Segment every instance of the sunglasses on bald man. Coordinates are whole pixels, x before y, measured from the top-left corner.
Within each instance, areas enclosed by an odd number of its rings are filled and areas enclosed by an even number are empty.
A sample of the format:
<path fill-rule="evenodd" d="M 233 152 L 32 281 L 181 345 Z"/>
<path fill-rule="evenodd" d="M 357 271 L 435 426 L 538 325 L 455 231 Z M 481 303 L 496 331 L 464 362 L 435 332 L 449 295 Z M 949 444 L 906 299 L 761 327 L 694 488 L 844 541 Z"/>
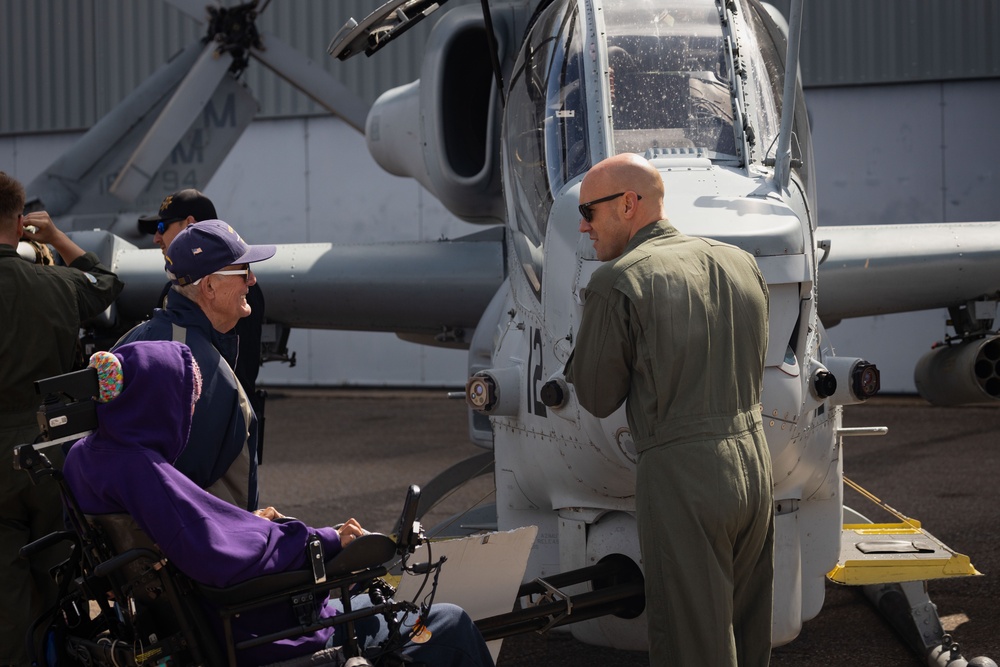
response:
<path fill-rule="evenodd" d="M 578 209 L 583 219 L 588 222 L 592 221 L 593 214 L 591 207 L 597 204 L 613 200 L 626 194 L 626 192 L 621 192 L 614 194 L 587 202 L 579 205 Z M 637 194 L 637 201 L 642 199 L 642 196 Z"/>

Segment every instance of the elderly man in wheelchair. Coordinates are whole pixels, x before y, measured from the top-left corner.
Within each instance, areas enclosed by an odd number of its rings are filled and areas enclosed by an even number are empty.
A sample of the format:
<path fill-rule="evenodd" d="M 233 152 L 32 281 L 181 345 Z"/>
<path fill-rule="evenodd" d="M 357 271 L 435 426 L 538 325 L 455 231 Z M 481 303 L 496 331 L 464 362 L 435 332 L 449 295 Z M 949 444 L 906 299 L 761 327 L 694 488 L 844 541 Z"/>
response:
<path fill-rule="evenodd" d="M 58 605 L 35 623 L 47 627 L 45 647 L 31 647 L 37 665 L 78 664 L 141 667 L 148 665 L 256 666 L 271 665 L 493 665 L 484 640 L 466 613 L 454 605 L 433 603 L 433 590 L 417 604 L 392 600 L 393 588 L 385 581 L 386 563 L 398 557 L 404 569 L 417 570 L 435 581 L 440 562 L 408 567 L 406 560 L 420 538 L 415 532 L 416 487 L 412 487 L 395 538 L 366 532 L 353 518 L 336 528 L 314 528 L 271 511 L 252 513 L 218 499 L 198 487 L 171 465 L 186 445 L 193 407 L 200 393 L 200 374 L 188 348 L 179 342 L 137 342 L 91 358 L 92 371 L 79 371 L 98 384 L 95 431 L 71 446 L 62 471 L 54 471 L 37 449 L 27 444 L 16 450 L 14 463 L 37 478 L 50 475 L 61 481 L 70 529 L 27 545 L 21 554 L 28 557 L 63 540 L 73 543 L 73 555 L 55 574 L 63 592 Z"/>

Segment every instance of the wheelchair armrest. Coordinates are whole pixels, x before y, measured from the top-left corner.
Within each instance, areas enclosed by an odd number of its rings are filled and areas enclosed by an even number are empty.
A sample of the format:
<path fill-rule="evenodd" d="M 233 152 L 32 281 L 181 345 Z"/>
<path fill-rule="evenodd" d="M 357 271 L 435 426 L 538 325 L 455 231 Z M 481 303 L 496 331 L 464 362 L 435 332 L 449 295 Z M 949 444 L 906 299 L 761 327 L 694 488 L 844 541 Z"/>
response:
<path fill-rule="evenodd" d="M 41 551 L 61 542 L 66 541 L 78 544 L 80 540 L 74 531 L 63 530 L 57 531 L 36 540 L 24 546 L 19 551 L 20 558 L 29 558 Z"/>
<path fill-rule="evenodd" d="M 149 549 L 141 548 L 134 548 L 99 564 L 94 569 L 94 574 L 99 577 L 104 577 L 132 562 L 141 558 L 146 558 L 154 562 L 162 560 L 162 555 Z"/>
<path fill-rule="evenodd" d="M 384 534 L 376 533 L 370 533 L 361 536 L 354 540 L 337 554 L 334 558 L 326 562 L 326 573 L 328 577 L 334 577 L 382 565 L 394 557 L 396 550 L 396 542 Z"/>
<path fill-rule="evenodd" d="M 220 606 L 238 605 L 267 596 L 284 592 L 292 592 L 297 589 L 315 586 L 311 570 L 297 570 L 253 578 L 226 588 L 218 588 L 201 585 L 199 589 L 208 601 Z M 396 544 L 392 539 L 382 534 L 373 533 L 358 537 L 331 559 L 325 562 L 325 569 L 328 580 L 326 585 L 332 588 L 337 587 L 336 579 L 352 573 L 379 567 L 391 559 L 395 555 Z"/>

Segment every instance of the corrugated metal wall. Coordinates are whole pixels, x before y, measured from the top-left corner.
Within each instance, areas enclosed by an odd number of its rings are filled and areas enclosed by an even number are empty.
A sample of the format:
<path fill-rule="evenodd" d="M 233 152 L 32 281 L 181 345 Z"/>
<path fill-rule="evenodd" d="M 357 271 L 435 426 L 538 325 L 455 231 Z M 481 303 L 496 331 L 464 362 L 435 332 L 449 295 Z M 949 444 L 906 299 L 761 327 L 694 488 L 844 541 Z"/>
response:
<path fill-rule="evenodd" d="M 172 55 L 203 34 L 202 26 L 162 0 L 0 0 L 0 135 L 83 129 L 93 124 Z M 803 73 L 808 86 L 848 85 L 990 77 L 1000 77 L 1000 0 L 811 0 L 806 7 L 803 49 Z M 382 4 L 382 0 L 272 0 L 258 21 L 259 29 L 273 33 L 316 61 L 369 103 L 386 89 L 418 78 L 423 44 L 435 20 L 459 0 L 455 0 L 371 59 L 359 55 L 344 64 L 325 54 L 330 39 L 350 16 L 360 20 Z M 259 64 L 251 64 L 244 78 L 261 104 L 260 118 L 318 113 L 316 105 Z M 774 0 L 773 4 L 786 13 L 790 0 Z"/>
<path fill-rule="evenodd" d="M 996 0 L 808 0 L 804 8 L 802 44 L 802 70 L 805 86 L 813 87 L 1000 77 L 1000 3 Z M 787 16 L 790 0 L 771 0 L 772 4 Z"/>
<path fill-rule="evenodd" d="M 163 0 L 0 0 L 0 135 L 85 129 L 95 123 L 156 69 L 184 47 L 204 35 L 204 27 Z M 360 21 L 383 2 L 374 0 L 272 0 L 257 21 L 259 30 L 270 32 L 304 53 L 370 103 L 384 90 L 417 79 L 423 44 L 438 16 L 431 16 L 371 59 L 359 55 L 344 64 L 325 53 L 331 39 L 350 16 Z M 243 78 L 261 104 L 259 118 L 320 113 L 320 107 L 256 61 L 249 66 Z"/>

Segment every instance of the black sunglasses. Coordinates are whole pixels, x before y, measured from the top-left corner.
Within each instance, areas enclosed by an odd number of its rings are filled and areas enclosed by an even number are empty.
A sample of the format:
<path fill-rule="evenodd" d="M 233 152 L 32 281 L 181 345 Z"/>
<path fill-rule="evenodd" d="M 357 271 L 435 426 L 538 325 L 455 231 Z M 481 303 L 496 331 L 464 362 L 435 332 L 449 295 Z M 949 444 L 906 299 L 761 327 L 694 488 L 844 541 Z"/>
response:
<path fill-rule="evenodd" d="M 157 233 L 164 234 L 166 229 L 172 224 L 179 222 L 187 218 L 186 217 L 178 218 L 158 221 L 156 228 Z"/>
<path fill-rule="evenodd" d="M 592 211 L 590 210 L 593 205 L 604 202 L 613 200 L 626 194 L 626 192 L 620 192 L 615 194 L 614 194 L 587 202 L 579 205 L 578 209 L 583 219 L 588 222 L 592 222 Z M 637 200 L 641 200 L 642 196 L 637 194 Z"/>

